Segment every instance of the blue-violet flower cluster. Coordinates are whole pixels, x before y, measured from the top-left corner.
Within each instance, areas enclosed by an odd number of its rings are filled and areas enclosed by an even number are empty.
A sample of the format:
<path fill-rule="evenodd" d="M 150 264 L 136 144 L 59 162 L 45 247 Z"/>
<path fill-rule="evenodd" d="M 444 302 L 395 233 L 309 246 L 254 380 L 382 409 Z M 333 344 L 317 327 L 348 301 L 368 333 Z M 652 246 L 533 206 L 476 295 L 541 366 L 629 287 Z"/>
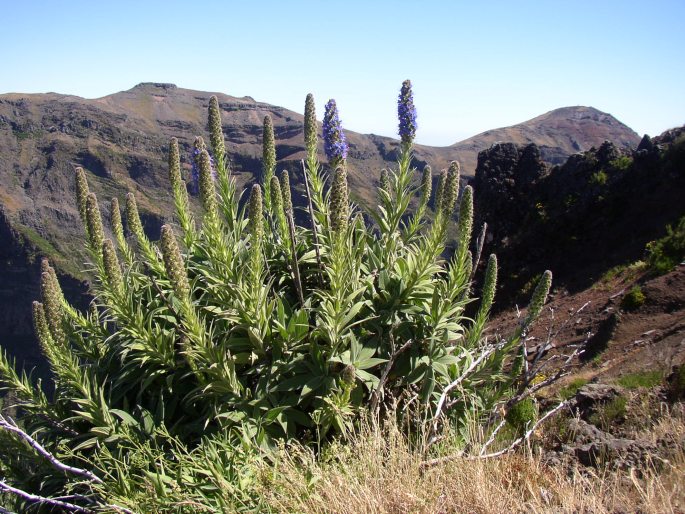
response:
<path fill-rule="evenodd" d="M 401 91 L 398 100 L 399 134 L 403 143 L 410 144 L 413 140 L 416 134 L 417 124 L 416 120 L 417 116 L 416 109 L 414 105 L 412 89 L 410 80 L 405 80 L 402 85 Z"/>
<path fill-rule="evenodd" d="M 348 151 L 348 146 L 339 116 L 335 100 L 331 99 L 325 106 L 325 112 L 323 122 L 324 150 L 332 166 L 336 166 L 346 159 Z"/>
<path fill-rule="evenodd" d="M 203 148 L 194 145 L 191 155 L 191 164 L 192 162 L 191 174 L 190 193 L 194 195 L 198 195 L 200 190 L 199 185 L 200 174 L 199 157 L 202 152 Z M 210 164 L 212 172 L 212 178 L 215 182 L 217 178 L 217 173 L 216 171 L 213 157 L 210 154 Z"/>

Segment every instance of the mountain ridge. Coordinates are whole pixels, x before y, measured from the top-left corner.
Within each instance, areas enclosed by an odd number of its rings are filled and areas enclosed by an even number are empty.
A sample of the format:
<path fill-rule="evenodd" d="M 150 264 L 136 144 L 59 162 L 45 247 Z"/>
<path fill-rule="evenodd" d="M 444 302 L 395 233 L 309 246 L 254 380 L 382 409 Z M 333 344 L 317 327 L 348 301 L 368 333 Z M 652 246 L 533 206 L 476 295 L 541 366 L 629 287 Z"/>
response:
<path fill-rule="evenodd" d="M 590 106 L 569 106 L 558 108 L 517 124 L 488 130 L 447 146 L 417 145 L 417 153 L 437 160 L 442 168 L 452 160 L 459 160 L 466 175 L 473 176 L 478 151 L 498 141 L 507 141 L 523 144 L 534 142 L 542 149 L 543 159 L 553 164 L 559 164 L 570 154 L 596 146 L 609 139 L 620 147 L 631 148 L 639 142 L 638 134 L 609 114 Z M 221 103 L 228 104 L 230 108 L 253 106 L 253 110 L 279 112 L 292 119 L 302 122 L 303 114 L 264 102 L 259 102 L 248 96 L 238 97 L 220 92 L 211 92 L 182 88 L 170 83 L 141 82 L 130 89 L 91 99 L 60 93 L 6 93 L 0 95 L 0 100 L 5 99 L 16 101 L 27 99 L 40 102 L 50 100 L 65 103 L 71 102 L 91 107 L 97 107 L 115 114 L 125 114 L 137 120 L 148 120 L 147 126 L 155 125 L 152 121 L 168 122 L 174 118 L 169 117 L 173 110 L 159 108 L 168 105 L 163 98 L 172 97 L 178 105 L 179 98 L 188 101 L 188 97 L 205 105 L 211 95 L 216 95 Z M 202 127 L 204 109 L 182 109 L 179 115 Z M 357 137 L 378 139 L 398 143 L 397 139 L 386 136 L 346 130 L 353 140 Z M 616 130 L 598 130 L 599 127 L 612 127 Z M 583 123 L 587 118 L 596 123 Z"/>

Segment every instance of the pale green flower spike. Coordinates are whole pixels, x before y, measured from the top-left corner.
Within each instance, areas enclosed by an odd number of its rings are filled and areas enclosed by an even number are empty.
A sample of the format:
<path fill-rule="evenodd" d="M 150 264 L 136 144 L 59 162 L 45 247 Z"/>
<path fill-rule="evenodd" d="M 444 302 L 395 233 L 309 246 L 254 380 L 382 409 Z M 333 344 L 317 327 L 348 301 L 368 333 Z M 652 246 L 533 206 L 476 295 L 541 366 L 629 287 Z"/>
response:
<path fill-rule="evenodd" d="M 436 191 L 434 205 L 436 214 L 442 214 L 443 195 L 444 197 L 445 184 L 447 180 L 447 170 L 443 169 L 440 174 Z"/>
<path fill-rule="evenodd" d="M 77 167 L 75 171 L 75 175 L 76 195 L 79 212 L 82 222 L 86 225 L 86 207 L 87 197 L 89 193 L 89 189 L 86 177 L 82 167 Z"/>
<path fill-rule="evenodd" d="M 273 213 L 279 236 L 282 242 L 287 246 L 289 246 L 290 238 L 288 232 L 287 222 L 284 207 L 284 203 L 281 185 L 278 177 L 275 175 L 271 177 L 270 191 L 271 195 L 271 202 Z"/>
<path fill-rule="evenodd" d="M 33 301 L 32 308 L 34 328 L 39 342 L 44 349 L 49 349 L 52 341 L 52 337 L 50 331 L 47 321 L 45 311 L 43 304 L 37 301 Z"/>
<path fill-rule="evenodd" d="M 128 229 L 136 238 L 140 240 L 144 237 L 144 233 L 138 210 L 135 196 L 131 193 L 127 193 L 126 200 L 126 218 Z"/>
<path fill-rule="evenodd" d="M 169 148 L 169 155 L 168 159 L 169 171 L 169 177 L 173 193 L 177 195 L 177 191 L 186 190 L 185 185 L 182 180 L 180 164 L 180 154 L 177 140 L 175 137 L 170 139 Z"/>
<path fill-rule="evenodd" d="M 334 233 L 342 233 L 346 228 L 348 223 L 349 213 L 349 199 L 347 179 L 347 173 L 343 166 L 336 168 L 333 180 L 330 203 L 331 221 L 331 227 Z"/>
<path fill-rule="evenodd" d="M 171 226 L 167 225 L 163 225 L 161 231 L 161 250 L 167 274 L 177 296 L 182 299 L 187 299 L 190 294 L 190 288 L 184 263 Z"/>
<path fill-rule="evenodd" d="M 305 146 L 308 160 L 312 160 L 316 158 L 318 141 L 318 127 L 316 119 L 314 96 L 311 93 L 307 95 L 305 103 L 304 126 L 304 132 Z"/>
<path fill-rule="evenodd" d="M 110 212 L 112 230 L 118 242 L 122 241 L 125 239 L 119 203 L 118 199 L 115 197 L 111 199 Z"/>
<path fill-rule="evenodd" d="M 454 209 L 455 204 L 459 194 L 460 167 L 456 161 L 452 161 L 448 169 L 443 191 L 442 203 L 441 207 L 444 218 L 448 219 L 451 215 Z"/>
<path fill-rule="evenodd" d="M 215 217 L 217 214 L 217 202 L 210 157 L 206 149 L 200 153 L 198 158 L 199 162 L 200 174 L 199 183 L 201 200 L 205 210 L 210 217 Z"/>
<path fill-rule="evenodd" d="M 104 233 L 102 221 L 96 196 L 94 193 L 89 193 L 87 197 L 86 208 L 86 219 L 90 244 L 94 250 L 101 248 L 104 237 Z"/>
<path fill-rule="evenodd" d="M 210 141 L 214 157 L 217 162 L 223 163 L 225 152 L 225 148 L 220 111 L 217 96 L 211 96 L 209 103 L 209 118 L 208 120 L 210 136 Z"/>
<path fill-rule="evenodd" d="M 276 156 L 274 132 L 272 120 L 270 116 L 266 115 L 263 121 L 263 160 L 262 181 L 264 188 L 266 206 L 267 210 L 271 210 L 270 197 L 270 191 L 269 191 L 271 179 L 275 172 L 276 164 Z"/>
<path fill-rule="evenodd" d="M 381 172 L 379 182 L 379 187 L 380 189 L 389 193 L 390 191 L 390 186 L 389 177 L 387 169 L 382 169 Z"/>
<path fill-rule="evenodd" d="M 113 243 L 110 239 L 106 239 L 103 243 L 102 250 L 103 263 L 106 276 L 112 291 L 118 294 L 123 291 L 123 281 L 119 263 Z"/>
<path fill-rule="evenodd" d="M 458 231 L 458 244 L 460 249 L 467 249 L 471 240 L 473 225 L 473 190 L 471 186 L 467 186 L 463 192 L 459 210 Z"/>
<path fill-rule="evenodd" d="M 421 201 L 421 205 L 425 206 L 428 202 L 430 198 L 432 190 L 432 170 L 430 166 L 426 165 L 423 170 L 421 184 L 420 189 Z"/>
<path fill-rule="evenodd" d="M 293 211 L 293 207 L 291 191 L 289 178 L 289 174 L 287 170 L 283 170 L 281 173 L 281 181 L 280 179 L 283 201 L 283 207 L 286 212 Z"/>
<path fill-rule="evenodd" d="M 552 271 L 546 270 L 540 279 L 533 293 L 529 307 L 527 316 L 523 325 L 528 326 L 538 318 L 541 312 L 550 290 L 552 281 Z"/>
<path fill-rule="evenodd" d="M 491 254 L 486 268 L 480 308 L 479 312 L 479 316 L 485 316 L 491 308 L 493 303 L 495 294 L 498 270 L 498 264 L 496 254 Z"/>
<path fill-rule="evenodd" d="M 53 274 L 49 271 L 44 271 L 41 275 L 41 296 L 46 318 L 47 324 L 50 330 L 50 333 L 54 341 L 62 341 L 64 338 L 64 333 L 62 325 L 63 319 L 62 296 L 61 289 L 55 279 Z"/>

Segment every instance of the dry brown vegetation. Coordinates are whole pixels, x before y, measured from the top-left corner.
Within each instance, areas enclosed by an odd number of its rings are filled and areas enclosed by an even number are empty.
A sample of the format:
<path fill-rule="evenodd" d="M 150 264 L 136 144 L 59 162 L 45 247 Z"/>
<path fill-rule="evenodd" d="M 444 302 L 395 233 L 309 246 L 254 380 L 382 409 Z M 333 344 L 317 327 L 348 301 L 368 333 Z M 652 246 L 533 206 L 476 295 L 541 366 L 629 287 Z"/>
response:
<path fill-rule="evenodd" d="M 599 471 L 577 465 L 566 468 L 551 468 L 545 465 L 541 453 L 531 448 L 496 459 L 460 459 L 444 465 L 427 469 L 422 467 L 423 456 L 393 424 L 383 429 L 368 428 L 358 433 L 350 444 L 333 448 L 320 458 L 315 458 L 312 452 L 303 448 L 289 448 L 281 453 L 280 460 L 274 468 L 264 469 L 261 498 L 273 509 L 280 512 L 393 513 L 413 512 L 430 513 L 466 512 L 479 513 L 524 512 L 573 512 L 602 513 L 636 512 L 651 513 L 682 512 L 685 507 L 685 453 L 682 445 L 685 440 L 685 424 L 681 416 L 668 416 L 660 421 L 648 432 L 654 440 L 667 434 L 679 441 L 677 449 L 669 459 L 660 459 L 640 470 L 632 469 L 622 472 Z"/>

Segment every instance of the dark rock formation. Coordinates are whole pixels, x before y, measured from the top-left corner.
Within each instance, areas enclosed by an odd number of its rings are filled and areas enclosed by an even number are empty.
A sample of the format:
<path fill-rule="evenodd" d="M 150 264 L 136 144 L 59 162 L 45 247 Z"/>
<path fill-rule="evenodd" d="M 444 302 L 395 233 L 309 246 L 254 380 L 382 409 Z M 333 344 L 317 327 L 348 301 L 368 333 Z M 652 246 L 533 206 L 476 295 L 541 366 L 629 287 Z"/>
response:
<path fill-rule="evenodd" d="M 498 143 L 479 153 L 474 182 L 477 225 L 488 222 L 490 238 L 501 244 L 507 236 L 514 233 L 525 217 L 528 210 L 529 195 L 537 183 L 547 172 L 547 166 L 541 161 L 539 148 L 532 143 L 524 147 L 519 147 L 512 143 Z"/>
<path fill-rule="evenodd" d="M 548 169 L 539 156 L 538 150 L 533 144 L 523 147 L 508 143 L 498 143 L 480 153 L 474 181 L 476 218 L 478 223 L 487 222 L 489 227 L 488 250 L 501 256 L 503 283 L 509 286 L 503 297 L 523 301 L 533 278 L 545 269 L 551 269 L 555 275 L 555 284 L 573 290 L 586 287 L 598 279 L 603 271 L 615 265 L 643 258 L 646 243 L 663 235 L 667 224 L 676 222 L 685 212 L 685 127 L 671 130 L 651 140 L 643 139 L 639 150 L 627 151 L 608 141 L 585 152 L 571 155 L 565 163 Z"/>

